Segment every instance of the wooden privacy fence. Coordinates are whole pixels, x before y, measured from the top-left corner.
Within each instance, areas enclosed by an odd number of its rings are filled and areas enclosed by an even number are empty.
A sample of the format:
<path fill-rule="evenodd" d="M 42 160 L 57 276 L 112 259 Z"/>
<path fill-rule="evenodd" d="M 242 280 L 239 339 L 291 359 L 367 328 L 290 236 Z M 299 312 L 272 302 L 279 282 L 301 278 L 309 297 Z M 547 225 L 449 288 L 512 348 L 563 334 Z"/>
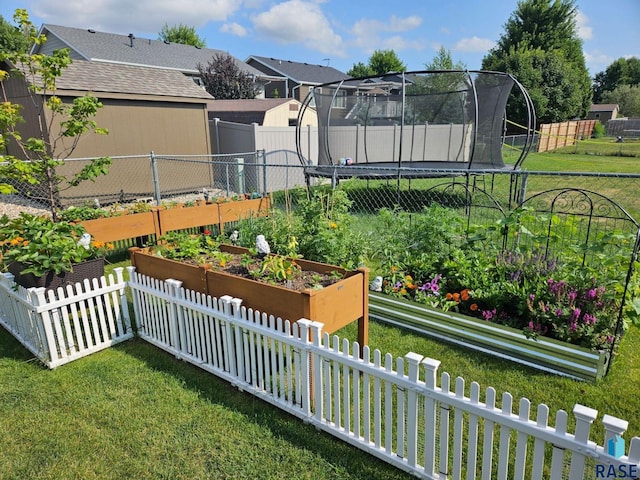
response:
<path fill-rule="evenodd" d="M 475 381 L 467 388 L 464 378 L 453 379 L 446 372 L 438 376 L 439 361 L 411 353 L 400 359 L 363 346 L 361 359 L 358 355 L 359 345 L 322 332 L 322 324 L 303 319 L 294 323 L 243 307 L 241 299 L 223 296 L 218 299 L 185 289 L 175 280 L 162 281 L 137 274 L 134 267 L 128 267 L 138 333 L 145 340 L 172 354 L 228 381 L 234 385 L 403 470 L 426 479 L 464 478 L 565 479 L 574 480 L 593 477 L 612 468 L 626 472 L 640 464 L 640 437 L 632 439 L 627 454 L 616 458 L 590 438 L 590 429 L 599 412 L 580 405 L 574 407 L 572 420 L 566 411 L 558 411 L 551 427 L 549 408 L 543 404 L 536 407 L 535 420 L 531 419 L 532 406 L 527 399 L 520 399 L 515 413 L 513 396 L 506 392 L 499 397 L 492 387 L 486 389 L 482 401 L 480 386 Z M 614 444 L 627 429 L 626 421 L 606 415 L 601 419 L 606 433 L 601 445 Z M 570 420 L 575 422 L 574 433 L 569 432 Z"/>
<path fill-rule="evenodd" d="M 592 132 L 595 125 L 596 120 L 579 120 L 548 124 L 541 124 L 539 133 L 538 152 L 544 152 L 567 146 L 574 145 L 576 141 L 586 138 L 590 138 Z"/>
<path fill-rule="evenodd" d="M 123 278 L 123 268 L 116 268 L 113 275 L 79 283 L 55 290 L 47 290 L 43 288 L 26 288 L 16 285 L 13 274 L 7 273 L 0 275 L 0 323 L 32 353 L 49 368 L 54 368 L 91 354 L 133 337 L 129 317 L 128 304 L 125 293 L 126 284 Z"/>

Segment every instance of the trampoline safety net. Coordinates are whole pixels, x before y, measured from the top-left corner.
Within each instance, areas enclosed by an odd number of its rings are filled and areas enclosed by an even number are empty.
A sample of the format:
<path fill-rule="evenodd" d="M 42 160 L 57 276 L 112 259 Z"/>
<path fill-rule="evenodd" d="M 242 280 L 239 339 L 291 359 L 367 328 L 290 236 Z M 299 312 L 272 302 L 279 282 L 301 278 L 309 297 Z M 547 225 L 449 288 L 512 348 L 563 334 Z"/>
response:
<path fill-rule="evenodd" d="M 303 118 L 307 109 L 315 109 L 318 120 L 318 159 L 306 159 L 298 147 L 298 155 L 309 176 L 336 176 L 336 166 L 353 167 L 367 167 L 366 176 L 376 169 L 380 177 L 400 167 L 427 170 L 501 170 L 518 168 L 531 145 L 535 123 L 535 115 L 531 101 L 526 91 L 512 75 L 499 72 L 446 70 L 397 73 L 380 76 L 346 80 L 315 87 L 304 100 L 299 119 Z M 502 156 L 502 144 L 506 122 L 506 106 L 510 96 L 519 94 L 518 99 L 525 105 L 527 139 L 519 159 L 513 164 L 505 165 Z M 357 168 L 340 169 L 340 176 L 357 176 Z M 302 127 L 298 121 L 298 139 Z"/>

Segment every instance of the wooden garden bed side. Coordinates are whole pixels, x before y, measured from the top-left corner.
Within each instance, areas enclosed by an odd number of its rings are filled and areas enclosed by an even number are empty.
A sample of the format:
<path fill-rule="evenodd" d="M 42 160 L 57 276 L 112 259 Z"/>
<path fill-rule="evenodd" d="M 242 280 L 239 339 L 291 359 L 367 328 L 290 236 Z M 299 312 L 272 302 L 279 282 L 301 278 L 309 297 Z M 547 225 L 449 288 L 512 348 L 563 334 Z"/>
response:
<path fill-rule="evenodd" d="M 358 320 L 358 341 L 361 346 L 368 344 L 368 284 L 369 272 L 367 268 L 351 271 L 346 271 L 338 267 L 321 263 L 297 260 L 302 268 L 322 273 L 326 273 L 337 270 L 345 274 L 345 278 L 325 288 L 314 290 L 297 291 L 213 270 L 159 257 L 153 256 L 147 248 L 134 248 L 129 249 L 132 263 L 138 273 L 163 280 L 170 278 L 182 281 L 185 288 L 201 292 L 218 298 L 226 294 L 243 299 L 243 306 L 285 319 L 293 321 L 303 318 L 324 323 L 323 331 L 332 333 L 354 321 Z M 247 249 L 230 245 L 222 245 L 221 250 L 236 253 L 246 253 Z"/>
<path fill-rule="evenodd" d="M 158 217 L 158 210 L 154 210 L 147 212 L 135 213 L 117 216 L 81 221 L 80 223 L 94 239 L 106 242 L 112 242 L 151 235 L 157 234 L 159 230 Z"/>
<path fill-rule="evenodd" d="M 225 223 L 235 222 L 254 216 L 259 216 L 266 215 L 269 211 L 271 206 L 269 196 L 255 199 L 249 199 L 240 201 L 224 202 L 218 204 L 219 210 L 219 222 L 221 234 L 223 232 Z"/>
<path fill-rule="evenodd" d="M 536 340 L 528 338 L 519 330 L 453 312 L 446 312 L 402 299 L 392 297 L 374 292 L 369 292 L 371 317 L 469 348 L 507 359 L 542 370 L 583 380 L 595 381 L 605 375 L 609 360 L 609 351 L 596 352 L 586 348 L 546 337 L 540 337 Z"/>
<path fill-rule="evenodd" d="M 181 281 L 184 288 L 200 292 L 206 293 L 207 289 L 206 278 L 206 269 L 201 266 L 193 265 L 173 260 L 155 256 L 150 254 L 148 248 L 143 248 L 133 247 L 129 249 L 131 263 L 136 269 L 138 273 L 161 280 L 165 280 L 171 278 Z"/>
<path fill-rule="evenodd" d="M 158 211 L 158 231 L 159 237 L 170 231 L 210 225 L 220 225 L 219 205 L 214 203 L 200 205 L 177 207 Z"/>

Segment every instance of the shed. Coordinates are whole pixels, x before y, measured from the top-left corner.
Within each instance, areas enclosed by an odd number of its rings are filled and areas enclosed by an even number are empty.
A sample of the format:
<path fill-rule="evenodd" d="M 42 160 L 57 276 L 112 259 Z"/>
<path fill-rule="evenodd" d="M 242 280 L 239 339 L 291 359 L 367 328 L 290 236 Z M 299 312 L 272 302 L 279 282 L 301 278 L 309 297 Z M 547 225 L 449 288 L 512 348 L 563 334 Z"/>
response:
<path fill-rule="evenodd" d="M 181 154 L 206 155 L 210 153 L 210 141 L 206 103 L 214 98 L 179 71 L 128 65 L 81 61 L 74 61 L 63 73 L 57 82 L 56 94 L 64 103 L 71 103 L 73 99 L 89 93 L 97 97 L 105 106 L 97 112 L 95 119 L 97 126 L 108 129 L 109 135 L 85 134 L 73 153 L 72 158 L 81 158 L 147 155 L 152 151 L 162 154 Z M 136 196 L 139 189 L 150 191 L 142 185 L 150 182 L 148 168 L 143 168 L 139 172 L 127 171 L 118 176 L 110 175 L 97 183 L 86 182 L 83 186 L 72 189 L 74 196 L 83 196 L 82 189 L 91 189 L 90 198 L 100 197 L 117 191 L 131 192 L 131 196 Z M 23 106 L 22 114 L 26 121 L 21 129 L 24 137 L 37 135 L 37 112 L 41 105 L 31 103 L 27 91 L 28 86 L 23 77 L 13 76 L 4 83 L 9 100 Z M 8 153 L 20 158 L 22 154 L 14 147 L 9 146 Z M 54 155 L 60 155 L 69 145 L 60 144 Z M 118 182 L 118 186 L 110 185 L 110 181 Z M 56 138 L 53 130 L 49 138 Z"/>
<path fill-rule="evenodd" d="M 208 112 L 210 121 L 216 118 L 225 121 L 248 124 L 256 124 L 267 127 L 282 127 L 297 126 L 298 117 L 302 104 L 297 100 L 289 98 L 273 98 L 268 99 L 221 100 L 213 100 L 208 103 Z M 306 112 L 302 121 L 302 125 L 317 126 L 317 117 L 314 110 Z"/>
<path fill-rule="evenodd" d="M 587 119 L 599 120 L 602 124 L 606 124 L 610 119 L 616 119 L 619 112 L 619 104 L 592 104 L 588 114 Z"/>

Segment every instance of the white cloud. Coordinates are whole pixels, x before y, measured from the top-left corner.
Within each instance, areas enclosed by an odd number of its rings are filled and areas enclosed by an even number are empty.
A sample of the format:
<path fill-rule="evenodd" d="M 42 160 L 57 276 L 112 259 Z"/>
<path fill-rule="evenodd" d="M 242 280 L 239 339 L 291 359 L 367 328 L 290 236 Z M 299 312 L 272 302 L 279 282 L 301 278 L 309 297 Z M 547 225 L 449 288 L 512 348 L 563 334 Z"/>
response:
<path fill-rule="evenodd" d="M 495 46 L 495 41 L 474 36 L 470 38 L 462 38 L 453 46 L 452 50 L 458 52 L 485 52 L 489 50 Z"/>
<path fill-rule="evenodd" d="M 393 36 L 388 38 L 383 39 L 381 43 L 383 49 L 391 49 L 397 52 L 398 51 L 407 50 L 411 49 L 419 51 L 424 48 L 424 43 L 420 41 L 414 40 L 407 40 L 406 38 L 399 36 Z"/>
<path fill-rule="evenodd" d="M 416 28 L 421 25 L 422 19 L 415 15 L 404 18 L 400 18 L 394 15 L 392 15 L 389 19 L 385 21 L 370 19 L 362 19 L 357 21 L 352 28 L 352 33 L 359 38 L 366 35 L 374 35 L 380 32 L 405 32 Z"/>
<path fill-rule="evenodd" d="M 338 56 L 345 56 L 342 37 L 335 33 L 329 21 L 322 11 L 317 3 L 301 0 L 291 0 L 274 5 L 270 10 L 252 16 L 255 30 L 269 40 L 282 44 L 290 44 L 299 43 L 312 50 L 318 51 L 324 54 L 330 54 Z"/>
<path fill-rule="evenodd" d="M 57 24 L 80 28 L 84 27 L 114 33 L 135 32 L 142 35 L 147 34 L 156 35 L 165 23 L 171 25 L 184 24 L 198 28 L 212 21 L 223 21 L 239 10 L 242 5 L 242 0 L 182 0 L 178 2 L 171 0 L 42 0 L 35 0 L 30 8 L 32 14 L 41 18 L 47 23 Z"/>
<path fill-rule="evenodd" d="M 248 33 L 247 29 L 241 25 L 235 22 L 227 23 L 223 25 L 219 30 L 224 33 L 228 33 L 240 37 L 245 37 Z"/>
<path fill-rule="evenodd" d="M 593 38 L 593 30 L 589 23 L 589 18 L 585 14 L 580 11 L 577 11 L 576 20 L 577 33 L 579 37 L 583 40 L 588 40 Z"/>

